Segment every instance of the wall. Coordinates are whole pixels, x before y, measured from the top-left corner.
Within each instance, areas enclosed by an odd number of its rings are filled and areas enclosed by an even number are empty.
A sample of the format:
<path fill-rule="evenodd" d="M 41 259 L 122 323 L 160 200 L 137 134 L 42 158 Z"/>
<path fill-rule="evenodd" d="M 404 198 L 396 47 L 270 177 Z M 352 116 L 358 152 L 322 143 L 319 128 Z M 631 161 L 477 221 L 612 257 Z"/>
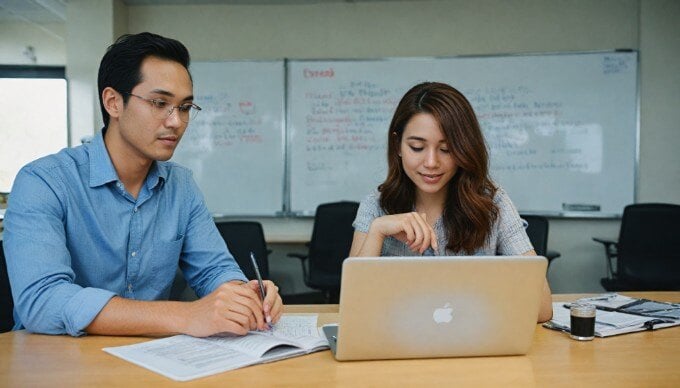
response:
<path fill-rule="evenodd" d="M 641 112 L 640 160 L 639 201 L 680 202 L 680 159 L 678 150 L 680 143 L 680 114 L 678 110 L 680 103 L 680 29 L 678 25 L 680 14 L 680 2 L 671 0 L 642 1 L 640 37 L 642 54 L 641 67 L 641 78 L 642 90 L 640 102 Z"/>
<path fill-rule="evenodd" d="M 70 0 L 67 6 L 67 43 L 66 47 L 67 57 L 66 75 L 69 82 L 69 134 L 71 146 L 79 145 L 83 139 L 91 135 L 103 126 L 98 98 L 97 82 L 98 66 L 107 47 L 114 42 L 117 36 L 126 31 L 127 19 L 126 9 L 119 0 L 100 0 L 96 1 L 80 0 Z"/>
<path fill-rule="evenodd" d="M 0 64 L 7 65 L 35 65 L 32 61 L 23 54 L 27 46 L 32 46 L 37 60 L 36 65 L 64 66 L 66 62 L 65 39 L 66 26 L 63 24 L 53 24 L 42 26 L 24 23 L 0 23 Z"/>
<path fill-rule="evenodd" d="M 132 33 L 148 30 L 179 39 L 187 45 L 195 61 L 210 60 L 299 58 L 374 58 L 396 56 L 451 56 L 455 55 L 597 50 L 620 48 L 640 49 L 641 62 L 640 121 L 640 141 L 637 201 L 660 201 L 680 203 L 680 154 L 674 150 L 680 147 L 680 112 L 677 108 L 680 101 L 680 33 L 676 25 L 680 17 L 680 2 L 669 0 L 484 0 L 425 1 L 271 5 L 127 6 L 127 30 Z M 614 237 L 618 234 L 619 220 L 553 219 L 551 223 L 549 247 L 563 254 L 549 269 L 549 280 L 555 292 L 589 292 L 601 290 L 598 279 L 605 275 L 604 253 L 600 245 L 590 241 L 593 236 Z M 281 277 L 282 287 L 290 291 L 303 290 L 299 275 L 299 263 L 283 257 L 287 251 L 305 251 L 300 244 L 275 244 L 272 260 L 272 273 Z M 306 239 L 311 233 L 311 219 L 262 219 L 266 234 L 286 240 Z"/>
<path fill-rule="evenodd" d="M 323 58 L 356 58 L 398 56 L 428 56 L 546 51 L 589 50 L 596 48 L 636 47 L 638 42 L 638 2 L 633 0 L 577 1 L 513 0 L 458 0 L 454 1 L 416 1 L 339 3 L 274 6 L 147 6 L 129 7 L 129 27 L 131 32 L 150 30 L 176 37 L 188 45 L 196 60 L 222 59 Z"/>

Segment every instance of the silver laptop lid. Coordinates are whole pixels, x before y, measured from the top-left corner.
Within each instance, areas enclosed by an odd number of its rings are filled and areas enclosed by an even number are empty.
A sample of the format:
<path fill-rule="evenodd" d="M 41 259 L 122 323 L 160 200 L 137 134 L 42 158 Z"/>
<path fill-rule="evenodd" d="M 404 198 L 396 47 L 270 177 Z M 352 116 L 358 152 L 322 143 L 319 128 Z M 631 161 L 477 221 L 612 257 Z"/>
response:
<path fill-rule="evenodd" d="M 536 325 L 548 260 L 539 256 L 490 256 L 461 257 L 401 257 L 351 258 L 344 260 L 340 300 L 340 317 L 336 356 L 338 360 L 384 359 L 525 354 L 530 347 Z"/>

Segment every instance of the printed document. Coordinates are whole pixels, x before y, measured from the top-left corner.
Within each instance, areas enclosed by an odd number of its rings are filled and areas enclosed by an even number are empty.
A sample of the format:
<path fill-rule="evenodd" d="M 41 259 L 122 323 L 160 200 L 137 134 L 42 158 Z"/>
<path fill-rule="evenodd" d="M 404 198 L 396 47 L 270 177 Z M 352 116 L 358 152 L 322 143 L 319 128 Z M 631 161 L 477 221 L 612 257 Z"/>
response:
<path fill-rule="evenodd" d="M 244 336 L 225 335 L 202 338 L 180 335 L 124 346 L 102 349 L 106 352 L 175 380 L 186 381 L 251 365 L 275 361 L 329 348 L 327 340 L 319 335 L 317 327 L 317 315 L 283 315 L 278 323 L 269 331 L 253 331 Z"/>
<path fill-rule="evenodd" d="M 667 303 L 629 297 L 612 293 L 579 299 L 578 302 L 587 302 L 596 306 L 595 331 L 595 336 L 604 337 L 647 330 L 653 330 L 680 325 L 680 304 Z M 553 316 L 552 320 L 543 324 L 546 328 L 570 332 L 570 305 L 555 301 L 553 305 Z"/>

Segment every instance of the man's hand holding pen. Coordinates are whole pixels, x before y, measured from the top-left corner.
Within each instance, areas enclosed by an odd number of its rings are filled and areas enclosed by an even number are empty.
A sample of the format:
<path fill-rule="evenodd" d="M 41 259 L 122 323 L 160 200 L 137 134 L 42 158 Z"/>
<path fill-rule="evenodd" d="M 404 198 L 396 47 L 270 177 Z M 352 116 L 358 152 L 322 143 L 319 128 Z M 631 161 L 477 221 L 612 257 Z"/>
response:
<path fill-rule="evenodd" d="M 277 322 L 282 310 L 282 301 L 278 293 L 278 287 L 274 285 L 271 281 L 267 281 L 267 285 L 263 280 L 254 253 L 250 251 L 250 259 L 257 279 L 248 283 L 250 284 L 255 283 L 252 285 L 260 294 L 263 306 L 262 310 L 264 314 L 267 325 L 267 329 L 270 329 L 272 324 Z M 273 312 L 278 311 L 275 321 L 273 318 Z M 278 305 L 279 306 L 278 310 L 273 309 Z M 259 327 L 258 325 L 258 330 L 263 330 Z M 269 292 L 273 290 L 275 292 Z"/>
<path fill-rule="evenodd" d="M 250 330 L 269 330 L 273 324 L 278 322 L 283 311 L 283 302 L 278 292 L 279 288 L 271 281 L 262 279 L 254 254 L 251 252 L 250 257 L 257 279 L 244 283 L 240 281 L 234 281 L 222 284 L 215 291 L 201 299 L 190 303 L 190 308 L 186 310 L 186 314 L 183 320 L 180 332 L 198 337 L 209 336 L 226 332 L 240 335 L 244 335 Z"/>
<path fill-rule="evenodd" d="M 268 326 L 277 323 L 283 311 L 283 302 L 278 292 L 279 288 L 271 281 L 267 280 L 263 280 L 262 285 L 264 289 L 264 299 L 262 302 L 262 311 L 264 314 L 264 319 L 266 323 L 265 329 L 269 328 Z M 260 286 L 257 280 L 252 280 L 246 284 L 259 295 L 260 293 Z M 258 329 L 263 330 L 259 326 Z"/>
<path fill-rule="evenodd" d="M 243 336 L 252 330 L 266 330 L 270 327 L 265 317 L 269 316 L 272 324 L 278 322 L 283 311 L 283 304 L 278 292 L 278 288 L 272 281 L 263 281 L 263 285 L 266 295 L 264 302 L 261 298 L 258 281 L 254 280 L 247 283 L 235 281 L 222 284 L 215 291 L 200 299 L 189 303 L 187 308 L 182 308 L 183 318 L 178 321 L 178 332 L 198 337 L 204 337 L 224 333 L 231 333 Z"/>

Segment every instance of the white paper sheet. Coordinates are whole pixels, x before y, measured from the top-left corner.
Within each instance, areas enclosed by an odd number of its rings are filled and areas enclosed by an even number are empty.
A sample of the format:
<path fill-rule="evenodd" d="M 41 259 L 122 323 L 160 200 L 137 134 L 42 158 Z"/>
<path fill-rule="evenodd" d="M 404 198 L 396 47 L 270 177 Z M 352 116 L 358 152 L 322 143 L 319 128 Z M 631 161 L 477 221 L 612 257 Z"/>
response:
<path fill-rule="evenodd" d="M 124 346 L 102 349 L 106 352 L 176 380 L 184 381 L 263 362 L 269 362 L 317 351 L 329 347 L 326 339 L 320 336 L 317 330 L 317 315 L 284 315 L 271 331 L 263 332 L 252 332 L 245 336 L 217 336 L 205 338 L 197 338 L 185 335 L 180 335 Z"/>

